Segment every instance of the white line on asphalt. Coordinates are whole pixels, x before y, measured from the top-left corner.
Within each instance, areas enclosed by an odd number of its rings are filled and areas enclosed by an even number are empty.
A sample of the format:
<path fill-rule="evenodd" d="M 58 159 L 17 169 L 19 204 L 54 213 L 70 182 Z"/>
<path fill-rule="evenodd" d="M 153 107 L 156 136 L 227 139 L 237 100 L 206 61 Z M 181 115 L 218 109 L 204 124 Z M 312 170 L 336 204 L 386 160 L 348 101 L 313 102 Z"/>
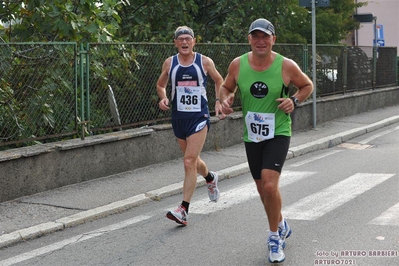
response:
<path fill-rule="evenodd" d="M 356 174 L 320 192 L 305 198 L 283 209 L 283 214 L 286 218 L 308 220 L 313 220 L 332 210 L 393 176 L 389 174 Z M 154 216 L 164 212 L 164 210 L 158 210 L 147 214 L 130 219 L 79 235 L 70 238 L 59 242 L 0 261 L 0 266 L 8 266 L 34 258 L 63 248 L 69 245 L 76 244 L 107 233 L 113 231 L 124 228 L 148 219 Z M 245 184 L 239 187 L 221 193 L 221 200 L 216 204 L 210 203 L 207 197 L 195 201 L 191 209 L 190 213 L 205 214 L 218 211 L 254 198 L 259 197 L 252 179 Z M 280 187 L 286 186 L 316 174 L 316 172 L 292 171 L 284 170 L 282 174 L 280 182 Z M 393 219 L 398 216 L 399 203 L 381 215 Z M 393 220 L 387 221 L 391 225 Z"/>
<path fill-rule="evenodd" d="M 366 144 L 375 139 L 385 135 L 391 133 L 396 130 L 399 130 L 399 126 L 392 129 L 386 130 L 377 134 L 374 134 L 368 138 L 364 139 L 365 140 L 358 142 L 361 144 Z"/>
<path fill-rule="evenodd" d="M 0 261 L 0 266 L 8 266 L 34 258 L 63 248 L 66 246 L 76 244 L 118 229 L 124 228 L 139 222 L 149 219 L 154 216 L 164 212 L 164 210 L 158 210 L 145 215 L 140 216 L 114 224 L 83 234 L 78 235 L 62 241 L 28 252 Z M 233 189 L 226 192 L 222 193 L 222 199 L 226 200 L 226 204 L 218 204 L 210 203 L 208 197 L 202 199 L 194 202 L 191 213 L 208 213 L 217 211 L 238 203 L 243 202 L 257 196 L 256 188 L 254 183 L 251 179 L 247 184 L 237 189 Z M 282 187 L 312 175 L 315 172 L 283 171 L 280 183 Z M 208 206 L 212 204 L 215 208 Z"/>
<path fill-rule="evenodd" d="M 197 201 L 193 205 L 190 210 L 190 213 L 205 214 L 215 212 L 246 201 L 256 197 L 259 197 L 256 188 L 255 182 L 251 178 L 251 181 L 237 188 L 229 190 L 225 192 L 221 192 L 220 202 L 216 204 L 209 202 L 209 198 L 204 198 L 203 200 Z M 315 174 L 315 172 L 295 171 L 290 171 L 286 170 L 288 171 L 283 171 L 280 180 L 280 187 L 283 187 L 293 183 L 301 180 Z"/>
<path fill-rule="evenodd" d="M 384 212 L 379 216 L 370 221 L 369 224 L 380 225 L 388 225 L 399 226 L 399 218 L 398 220 L 399 214 L 399 203 L 396 204 Z"/>
<path fill-rule="evenodd" d="M 34 258 L 54 251 L 59 250 L 69 245 L 74 244 L 88 240 L 92 238 L 100 236 L 111 231 L 114 231 L 134 224 L 148 219 L 153 216 L 146 216 L 138 216 L 128 220 L 123 221 L 119 223 L 108 226 L 83 234 L 78 235 L 50 245 L 31 251 L 15 256 L 5 260 L 0 261 L 0 266 L 8 266 Z"/>
<path fill-rule="evenodd" d="M 335 209 L 388 179 L 395 175 L 393 174 L 358 173 L 331 186 L 317 193 L 315 193 L 300 200 L 295 203 L 283 208 L 282 212 L 284 217 L 292 219 L 303 220 L 314 220 Z"/>
<path fill-rule="evenodd" d="M 320 155 L 317 157 L 313 157 L 309 159 L 300 161 L 296 163 L 292 164 L 289 164 L 290 167 L 298 167 L 308 163 L 310 163 L 320 159 L 334 154 L 343 151 L 341 150 L 334 150 L 332 151 L 323 153 L 325 154 Z"/>

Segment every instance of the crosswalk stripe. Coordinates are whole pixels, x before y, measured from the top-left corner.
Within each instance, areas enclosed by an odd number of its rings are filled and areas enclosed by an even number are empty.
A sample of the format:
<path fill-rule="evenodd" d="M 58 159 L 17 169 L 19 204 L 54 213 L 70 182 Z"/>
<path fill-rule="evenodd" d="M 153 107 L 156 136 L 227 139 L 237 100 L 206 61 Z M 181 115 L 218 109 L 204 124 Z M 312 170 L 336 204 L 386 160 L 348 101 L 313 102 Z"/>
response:
<path fill-rule="evenodd" d="M 379 216 L 370 221 L 369 224 L 380 225 L 388 225 L 399 226 L 399 203 L 396 204 L 384 212 Z"/>
<path fill-rule="evenodd" d="M 209 200 L 207 197 L 195 202 L 190 209 L 190 213 L 206 214 L 218 211 L 229 207 L 246 201 L 259 196 L 257 192 L 255 183 L 251 179 L 251 181 L 244 185 L 237 188 L 226 191 L 225 192 L 221 191 L 221 197 L 218 203 L 209 202 Z M 297 171 L 283 171 L 283 172 L 280 178 L 280 187 L 283 187 L 308 177 L 316 173 L 315 172 Z"/>
<path fill-rule="evenodd" d="M 395 175 L 393 174 L 358 173 L 344 180 L 341 181 L 321 191 L 308 196 L 287 207 L 283 208 L 282 212 L 284 217 L 291 219 L 304 220 L 314 220 L 335 209 L 388 179 Z"/>
<path fill-rule="evenodd" d="M 315 161 L 326 157 L 340 152 L 343 150 L 333 150 L 329 152 L 325 152 L 324 154 L 317 156 L 313 156 L 312 158 L 305 160 L 300 161 L 296 163 L 288 165 L 291 167 L 298 167 L 308 163 L 311 163 Z"/>

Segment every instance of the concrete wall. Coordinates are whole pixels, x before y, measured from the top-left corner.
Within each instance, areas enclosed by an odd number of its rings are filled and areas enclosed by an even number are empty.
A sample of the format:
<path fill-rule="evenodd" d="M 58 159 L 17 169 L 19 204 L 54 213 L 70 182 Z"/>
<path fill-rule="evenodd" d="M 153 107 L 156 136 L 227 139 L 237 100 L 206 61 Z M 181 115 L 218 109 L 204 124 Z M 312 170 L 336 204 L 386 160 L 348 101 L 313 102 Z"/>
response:
<path fill-rule="evenodd" d="M 0 152 L 0 202 L 6 201 L 71 184 L 81 182 L 122 172 L 182 157 L 170 125 L 162 125 L 147 128 L 135 129 L 89 137 L 84 140 L 76 139 L 9 150 Z M 318 124 L 338 118 L 352 115 L 383 107 L 395 105 L 399 103 L 399 87 L 379 90 L 374 90 L 344 95 L 325 97 L 317 100 L 316 107 Z M 210 130 L 203 150 L 217 150 L 237 144 L 242 142 L 243 123 L 241 113 L 234 113 L 224 120 L 212 118 Z M 313 125 L 313 102 L 306 102 L 296 109 L 292 115 L 294 131 L 310 129 Z"/>

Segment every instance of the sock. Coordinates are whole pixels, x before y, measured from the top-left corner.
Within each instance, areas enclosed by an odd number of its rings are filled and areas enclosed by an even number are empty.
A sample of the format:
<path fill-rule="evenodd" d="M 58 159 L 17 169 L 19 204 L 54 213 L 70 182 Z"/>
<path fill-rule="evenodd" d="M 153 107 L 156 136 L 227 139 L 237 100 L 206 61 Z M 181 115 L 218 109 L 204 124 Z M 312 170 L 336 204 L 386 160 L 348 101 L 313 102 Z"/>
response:
<path fill-rule="evenodd" d="M 210 171 L 209 171 L 207 176 L 203 177 L 205 178 L 207 183 L 212 182 L 214 180 L 214 176 L 212 175 Z"/>
<path fill-rule="evenodd" d="M 269 237 L 274 236 L 278 236 L 279 238 L 279 236 L 278 232 L 269 231 Z"/>
<path fill-rule="evenodd" d="M 278 227 L 282 229 L 283 231 L 285 228 L 285 221 L 283 217 L 282 221 L 279 222 Z"/>
<path fill-rule="evenodd" d="M 189 209 L 189 204 L 191 203 L 184 201 L 183 200 L 181 206 L 186 210 L 187 214 Z"/>

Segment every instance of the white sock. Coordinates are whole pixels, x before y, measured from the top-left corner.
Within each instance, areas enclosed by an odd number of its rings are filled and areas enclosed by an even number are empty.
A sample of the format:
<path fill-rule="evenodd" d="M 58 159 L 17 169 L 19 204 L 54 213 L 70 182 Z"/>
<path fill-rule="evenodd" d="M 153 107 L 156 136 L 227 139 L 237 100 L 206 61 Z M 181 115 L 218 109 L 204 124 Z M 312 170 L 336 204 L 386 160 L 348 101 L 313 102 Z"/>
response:
<path fill-rule="evenodd" d="M 279 236 L 278 232 L 269 231 L 269 237 L 272 236 L 278 236 L 279 238 Z"/>

